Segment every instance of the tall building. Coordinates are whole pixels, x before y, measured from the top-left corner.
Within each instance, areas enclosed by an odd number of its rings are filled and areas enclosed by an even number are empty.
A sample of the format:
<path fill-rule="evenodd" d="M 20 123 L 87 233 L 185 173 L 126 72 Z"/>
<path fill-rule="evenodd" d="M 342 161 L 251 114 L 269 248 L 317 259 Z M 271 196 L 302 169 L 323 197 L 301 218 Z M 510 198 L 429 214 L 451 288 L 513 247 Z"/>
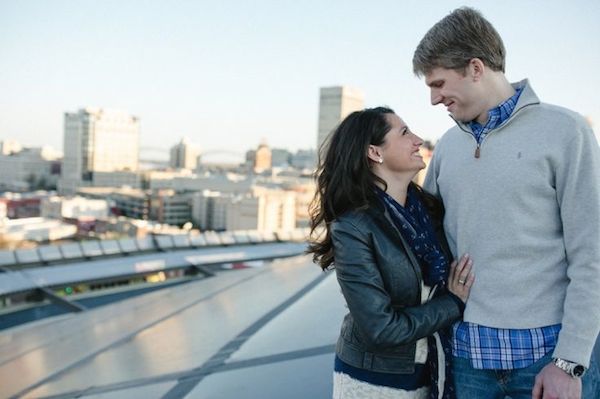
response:
<path fill-rule="evenodd" d="M 254 164 L 254 169 L 255 173 L 261 173 L 272 168 L 272 155 L 271 150 L 268 145 L 264 142 L 262 142 L 257 149 L 255 153 Z"/>
<path fill-rule="evenodd" d="M 336 86 L 332 87 L 324 87 L 320 89 L 319 114 L 318 130 L 317 147 L 317 151 L 321 145 L 332 131 L 347 115 L 353 112 L 364 108 L 364 97 L 361 91 L 345 86 Z"/>
<path fill-rule="evenodd" d="M 195 170 L 197 165 L 200 154 L 200 149 L 194 144 L 190 143 L 188 139 L 184 137 L 181 141 L 170 149 L 170 166 L 175 169 L 182 169 Z"/>
<path fill-rule="evenodd" d="M 73 193 L 77 187 L 94 185 L 94 172 L 119 172 L 123 171 L 134 172 L 138 170 L 139 156 L 139 142 L 140 128 L 139 119 L 124 112 L 97 108 L 84 108 L 75 113 L 64 113 L 64 157 L 62 169 L 62 176 L 59 186 L 60 191 L 66 193 Z"/>

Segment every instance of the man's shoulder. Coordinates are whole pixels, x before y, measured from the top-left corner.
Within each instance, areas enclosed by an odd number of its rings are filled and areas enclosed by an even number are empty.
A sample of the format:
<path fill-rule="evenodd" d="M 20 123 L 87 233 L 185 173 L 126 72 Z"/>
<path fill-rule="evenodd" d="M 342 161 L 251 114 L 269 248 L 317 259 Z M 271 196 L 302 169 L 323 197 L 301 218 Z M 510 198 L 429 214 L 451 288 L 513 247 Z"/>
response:
<path fill-rule="evenodd" d="M 587 125 L 586 119 L 580 114 L 568 108 L 550 103 L 541 102 L 534 107 L 530 108 L 537 118 L 544 121 L 551 126 L 555 127 L 576 128 L 580 128 Z"/>
<path fill-rule="evenodd" d="M 532 133 L 536 132 L 539 134 L 530 134 L 531 137 L 543 138 L 548 145 L 554 144 L 562 151 L 566 143 L 574 140 L 578 142 L 588 142 L 594 140 L 594 134 L 588 121 L 580 114 L 572 110 L 562 106 L 546 103 L 540 103 L 523 113 L 521 120 L 525 123 L 520 128 L 525 129 Z"/>

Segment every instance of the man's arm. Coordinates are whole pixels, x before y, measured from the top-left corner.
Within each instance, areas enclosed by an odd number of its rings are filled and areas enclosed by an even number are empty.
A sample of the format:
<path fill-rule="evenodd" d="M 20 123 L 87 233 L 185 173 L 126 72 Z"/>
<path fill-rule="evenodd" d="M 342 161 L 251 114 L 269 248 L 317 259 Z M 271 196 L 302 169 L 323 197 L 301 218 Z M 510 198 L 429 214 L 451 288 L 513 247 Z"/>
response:
<path fill-rule="evenodd" d="M 600 231 L 600 149 L 591 128 L 581 120 L 573 137 L 566 145 L 563 152 L 564 156 L 556 168 L 556 191 L 563 231 L 567 264 L 567 276 L 570 280 L 565 297 L 562 326 L 554 356 L 588 367 L 591 353 L 600 329 L 600 313 L 596 311 L 600 306 Z"/>
<path fill-rule="evenodd" d="M 570 280 L 566 293 L 562 326 L 554 357 L 571 361 L 588 367 L 592 350 L 600 329 L 600 316 L 596 310 L 600 307 L 600 294 L 598 288 L 600 284 L 600 149 L 591 128 L 581 121 L 575 136 L 567 145 L 564 152 L 565 156 L 556 167 L 556 188 L 568 264 L 567 275 Z M 532 393 L 533 399 L 552 398 L 580 398 L 582 390 L 581 379 L 573 377 L 558 367 L 554 363 L 550 363 L 537 375 Z"/>

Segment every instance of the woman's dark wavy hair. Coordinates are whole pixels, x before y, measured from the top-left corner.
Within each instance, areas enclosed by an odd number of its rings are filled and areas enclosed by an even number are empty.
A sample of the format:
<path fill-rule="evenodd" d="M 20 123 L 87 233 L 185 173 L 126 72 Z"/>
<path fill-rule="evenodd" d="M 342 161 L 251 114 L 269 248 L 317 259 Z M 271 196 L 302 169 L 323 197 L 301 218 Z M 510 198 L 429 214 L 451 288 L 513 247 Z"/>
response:
<path fill-rule="evenodd" d="M 317 190 L 309 208 L 311 233 L 307 253 L 313 253 L 313 260 L 324 270 L 330 269 L 334 261 L 334 254 L 330 228 L 330 224 L 338 217 L 349 211 L 368 208 L 379 200 L 375 191 L 376 181 L 387 190 L 387 183 L 372 172 L 368 152 L 369 145 L 382 145 L 391 127 L 387 121 L 385 114 L 395 114 L 392 109 L 385 107 L 377 107 L 354 112 L 347 116 L 329 136 L 319 149 L 319 165 L 315 174 Z M 411 183 L 432 213 L 441 212 L 439 201 L 416 185 Z M 320 236 L 316 234 L 321 227 L 325 227 Z"/>

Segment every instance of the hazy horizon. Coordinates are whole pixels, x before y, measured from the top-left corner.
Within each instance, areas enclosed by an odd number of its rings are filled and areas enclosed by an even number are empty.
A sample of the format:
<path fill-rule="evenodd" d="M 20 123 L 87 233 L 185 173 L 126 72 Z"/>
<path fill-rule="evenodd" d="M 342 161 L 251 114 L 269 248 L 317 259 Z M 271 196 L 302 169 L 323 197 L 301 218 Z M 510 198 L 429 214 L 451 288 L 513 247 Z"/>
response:
<path fill-rule="evenodd" d="M 347 84 L 364 92 L 366 106 L 387 105 L 395 109 L 421 137 L 434 141 L 453 123 L 442 107 L 431 107 L 426 85 L 412 74 L 412 54 L 421 37 L 437 21 L 457 6 L 470 5 L 480 10 L 492 22 L 503 37 L 507 51 L 507 77 L 514 82 L 528 77 L 542 101 L 565 106 L 586 116 L 597 125 L 600 121 L 600 101 L 595 93 L 600 86 L 600 75 L 586 71 L 600 64 L 600 2 L 518 1 L 495 2 L 485 1 L 380 1 L 369 4 L 357 1 L 307 2 L 263 0 L 252 4 L 238 1 L 211 2 L 203 1 L 51 1 L 34 0 L 14 2 L 0 0 L 0 72 L 0 140 L 14 139 L 26 146 L 50 145 L 62 151 L 64 113 L 90 106 L 124 110 L 141 119 L 141 147 L 166 149 L 185 136 L 205 150 L 224 150 L 241 153 L 265 140 L 272 147 L 293 150 L 316 147 L 319 87 Z"/>

